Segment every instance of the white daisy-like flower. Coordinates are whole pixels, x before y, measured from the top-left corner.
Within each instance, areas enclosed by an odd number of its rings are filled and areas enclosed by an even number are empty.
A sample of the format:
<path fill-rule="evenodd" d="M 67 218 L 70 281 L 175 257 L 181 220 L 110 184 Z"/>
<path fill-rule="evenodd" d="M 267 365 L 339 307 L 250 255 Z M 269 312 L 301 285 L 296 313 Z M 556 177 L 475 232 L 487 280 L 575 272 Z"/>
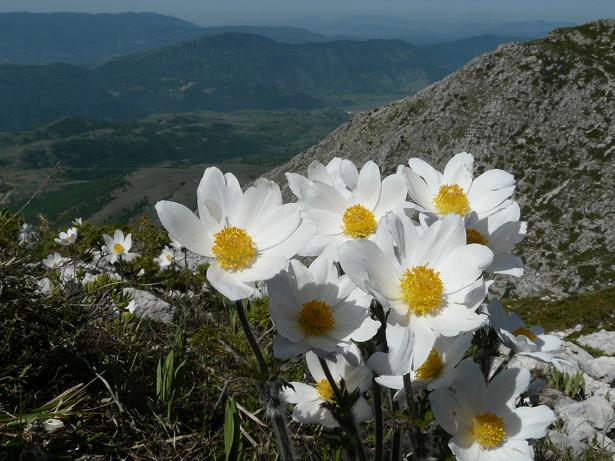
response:
<path fill-rule="evenodd" d="M 367 341 L 377 333 L 380 323 L 370 318 L 370 309 L 371 297 L 357 288 L 347 276 L 339 276 L 338 271 L 333 261 L 329 256 L 323 255 L 316 259 L 308 268 L 295 259 L 290 262 L 288 270 L 281 272 L 267 282 L 267 290 L 269 294 L 269 306 L 271 317 L 277 328 L 278 332 L 273 344 L 274 356 L 280 359 L 286 359 L 303 353 L 312 349 L 329 353 L 339 352 L 350 346 L 352 340 L 359 342 Z"/>
<path fill-rule="evenodd" d="M 448 387 L 454 378 L 455 368 L 462 359 L 472 340 L 472 335 L 467 333 L 452 337 L 438 336 L 426 360 L 419 364 L 413 366 L 412 347 L 412 341 L 408 341 L 409 336 L 395 330 L 406 327 L 399 325 L 388 325 L 386 330 L 388 353 L 376 352 L 369 359 L 366 365 L 379 375 L 376 380 L 380 385 L 400 391 L 395 394 L 395 399 L 402 397 L 404 392 L 403 376 L 410 373 L 412 387 L 417 389 L 426 388 L 431 391 L 440 387 Z"/>
<path fill-rule="evenodd" d="M 125 308 L 130 314 L 134 315 L 135 312 L 138 306 L 133 299 L 127 305 Z"/>
<path fill-rule="evenodd" d="M 286 387 L 280 393 L 281 400 L 285 403 L 295 404 L 292 416 L 294 421 L 307 424 L 319 424 L 325 427 L 332 428 L 338 426 L 337 422 L 329 410 L 323 404 L 335 402 L 334 392 L 319 362 L 318 357 L 314 352 L 308 352 L 305 357 L 310 374 L 315 381 L 312 385 L 299 382 L 290 382 L 294 389 Z M 372 371 L 363 365 L 361 354 L 357 346 L 353 345 L 345 353 L 336 355 L 334 360 L 327 359 L 326 362 L 333 378 L 339 386 L 343 379 L 348 392 L 352 392 L 358 389 L 360 393 L 366 392 L 371 387 Z M 361 422 L 372 418 L 372 409 L 365 399 L 361 394 L 352 407 L 352 413 L 356 422 Z"/>
<path fill-rule="evenodd" d="M 441 387 L 432 392 L 429 397 L 433 413 L 437 421 L 444 430 L 453 436 L 449 443 L 449 447 L 459 461 L 508 460 L 528 461 L 533 459 L 534 453 L 527 440 L 545 437 L 548 428 L 556 418 L 552 410 L 545 406 L 515 408 L 517 399 L 528 387 L 531 375 L 527 369 L 514 368 L 505 370 L 496 375 L 487 385 L 478 366 L 468 358 L 458 366 L 451 388 Z"/>
<path fill-rule="evenodd" d="M 102 246 L 102 251 L 108 255 L 108 259 L 111 264 L 114 264 L 120 257 L 125 261 L 129 261 L 135 257 L 136 253 L 129 253 L 132 246 L 132 234 L 125 235 L 120 229 L 116 229 L 112 237 L 106 234 L 103 235 L 105 245 Z"/>
<path fill-rule="evenodd" d="M 374 240 L 379 222 L 386 213 L 400 210 L 405 201 L 407 193 L 404 178 L 397 174 L 390 175 L 381 181 L 380 168 L 370 160 L 363 167 L 356 175 L 350 186 L 344 181 L 344 187 L 338 187 L 318 180 L 308 181 L 302 185 L 300 195 L 303 208 L 303 215 L 317 224 L 316 235 L 300 253 L 305 256 L 316 256 L 325 252 L 329 253 L 336 259 L 339 246 L 348 241 L 362 239 Z"/>
<path fill-rule="evenodd" d="M 161 253 L 157 259 L 156 259 L 161 269 L 168 268 L 174 260 L 174 255 L 173 251 L 170 247 L 166 246 L 165 246 L 161 252 Z"/>
<path fill-rule="evenodd" d="M 473 155 L 464 152 L 454 156 L 447 164 L 442 174 L 422 160 L 417 158 L 411 158 L 408 162 L 410 167 L 400 166 L 397 172 L 404 175 L 406 179 L 410 201 L 414 203 L 417 210 L 441 216 L 455 214 L 466 217 L 470 212 L 475 212 L 479 219 L 483 219 L 506 205 L 515 188 L 515 180 L 512 175 L 502 170 L 496 169 L 488 170 L 473 180 Z"/>
<path fill-rule="evenodd" d="M 79 227 L 80 226 L 83 224 L 83 221 L 81 217 L 79 217 L 72 221 L 73 226 Z"/>
<path fill-rule="evenodd" d="M 54 253 L 49 255 L 42 261 L 45 266 L 50 269 L 56 269 L 60 267 L 66 260 L 66 259 L 61 256 L 58 252 L 54 252 Z"/>
<path fill-rule="evenodd" d="M 256 281 L 269 279 L 287 266 L 288 262 L 314 235 L 314 224 L 302 219 L 299 204 L 283 204 L 280 189 L 275 182 L 261 178 L 243 193 L 235 176 L 229 173 L 225 175 L 217 168 L 211 167 L 206 169 L 197 191 L 198 217 L 184 205 L 167 201 L 157 202 L 156 209 L 161 222 L 168 232 L 189 250 L 200 255 L 213 258 L 207 272 L 207 278 L 211 285 L 230 300 L 246 299 L 254 293 Z"/>
<path fill-rule="evenodd" d="M 525 355 L 546 363 L 562 361 L 553 356 L 563 351 L 563 347 L 561 339 L 554 335 L 546 335 L 541 327 L 537 326 L 532 326 L 528 328 L 521 318 L 515 313 L 506 314 L 500 301 L 495 299 L 488 304 L 487 311 L 491 325 L 498 336 L 506 347 L 520 355 Z"/>
<path fill-rule="evenodd" d="M 352 161 L 335 157 L 326 166 L 318 161 L 312 161 L 308 167 L 308 174 L 307 178 L 302 175 L 296 173 L 286 172 L 289 187 L 295 196 L 301 201 L 303 198 L 303 187 L 311 181 L 318 181 L 326 184 L 341 192 L 345 196 L 351 195 L 351 191 L 356 188 L 358 177 L 358 170 Z"/>
<path fill-rule="evenodd" d="M 23 223 L 18 237 L 18 244 L 21 246 L 29 244 L 35 238 L 36 234 L 34 228 L 31 224 L 27 223 Z"/>
<path fill-rule="evenodd" d="M 75 227 L 71 227 L 65 232 L 60 232 L 58 238 L 53 239 L 55 242 L 63 246 L 69 246 L 75 243 L 76 239 L 78 235 L 78 229 Z"/>
<path fill-rule="evenodd" d="M 383 306 L 392 308 L 387 321 L 392 325 L 398 324 L 405 327 L 395 330 L 404 335 L 414 334 L 414 350 L 413 363 L 420 366 L 427 358 L 438 335 L 453 336 L 478 329 L 483 323 L 486 317 L 475 312 L 486 295 L 487 289 L 481 273 L 492 262 L 493 254 L 486 246 L 475 244 L 466 245 L 466 235 L 462 218 L 455 215 L 447 216 L 431 225 L 421 234 L 406 215 L 389 215 L 386 220 L 392 232 L 395 249 L 391 242 L 388 248 L 366 240 L 348 242 L 339 249 L 340 262 L 344 271 L 358 287 L 376 297 Z"/>

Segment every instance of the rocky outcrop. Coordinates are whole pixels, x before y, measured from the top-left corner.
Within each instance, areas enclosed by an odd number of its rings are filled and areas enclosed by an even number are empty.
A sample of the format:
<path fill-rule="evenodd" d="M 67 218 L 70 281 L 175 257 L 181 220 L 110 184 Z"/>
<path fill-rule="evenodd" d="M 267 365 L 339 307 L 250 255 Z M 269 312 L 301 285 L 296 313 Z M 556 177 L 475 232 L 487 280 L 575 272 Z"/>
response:
<path fill-rule="evenodd" d="M 556 30 L 545 39 L 527 43 L 503 45 L 495 52 L 476 59 L 457 72 L 411 97 L 357 116 L 316 145 L 270 173 L 269 177 L 285 184 L 284 172 L 291 171 L 305 174 L 310 161 L 317 160 L 326 162 L 335 156 L 347 157 L 359 164 L 371 159 L 379 163 L 384 173 L 392 173 L 399 164 L 405 164 L 409 157 L 419 156 L 441 169 L 453 154 L 463 151 L 473 152 L 479 170 L 490 168 L 501 168 L 513 173 L 518 181 L 516 196 L 522 207 L 523 218 L 529 222 L 528 235 L 519 251 L 526 263 L 526 275 L 518 279 L 499 282 L 499 292 L 512 296 L 561 294 L 600 288 L 612 283 L 615 276 L 612 248 L 615 244 L 615 203 L 613 199 L 615 139 L 615 21 L 604 20 L 573 28 Z"/>

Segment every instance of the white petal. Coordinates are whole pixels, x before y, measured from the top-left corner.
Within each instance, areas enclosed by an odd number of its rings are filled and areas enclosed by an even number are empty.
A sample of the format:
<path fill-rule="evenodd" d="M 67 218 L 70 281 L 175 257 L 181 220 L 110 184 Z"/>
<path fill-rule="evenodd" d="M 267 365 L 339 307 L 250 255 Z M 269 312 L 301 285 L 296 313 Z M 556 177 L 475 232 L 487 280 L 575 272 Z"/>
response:
<path fill-rule="evenodd" d="M 357 186 L 358 178 L 358 171 L 356 167 L 352 161 L 345 159 L 341 159 L 339 166 L 339 173 L 342 179 L 350 190 L 354 190 Z"/>
<path fill-rule="evenodd" d="M 213 239 L 209 229 L 207 229 L 200 219 L 195 216 L 188 208 L 183 205 L 174 202 L 166 201 L 160 201 L 155 206 L 157 213 L 162 224 L 169 233 L 185 247 L 191 251 L 200 255 L 208 257 L 213 257 L 212 249 L 213 243 Z"/>
<path fill-rule="evenodd" d="M 316 284 L 323 285 L 329 283 L 337 283 L 339 279 L 338 271 L 336 266 L 332 257 L 328 255 L 321 255 L 312 262 L 309 267 L 310 270 L 313 275 L 314 281 Z"/>
<path fill-rule="evenodd" d="M 499 254 L 494 256 L 492 263 L 486 268 L 487 272 L 509 275 L 516 277 L 522 276 L 524 272 L 524 268 L 523 261 L 517 256 L 506 254 Z"/>
<path fill-rule="evenodd" d="M 283 387 L 280 392 L 280 398 L 285 403 L 295 404 L 312 401 L 319 399 L 317 391 L 314 387 L 304 383 L 298 382 L 290 382 L 293 388 L 287 387 Z"/>
<path fill-rule="evenodd" d="M 433 203 L 433 198 L 435 194 L 424 180 L 415 172 L 411 169 L 406 167 L 402 167 L 397 171 L 405 176 L 408 194 L 410 200 L 426 210 L 432 212 L 436 211 L 435 205 Z"/>
<path fill-rule="evenodd" d="M 317 354 L 311 351 L 306 353 L 305 358 L 307 365 L 309 371 L 313 379 L 317 382 L 319 382 L 323 379 L 327 379 L 318 358 Z M 333 372 L 331 369 L 331 363 L 327 360 L 330 370 L 333 376 Z"/>
<path fill-rule="evenodd" d="M 431 404 L 431 409 L 436 420 L 441 427 L 448 433 L 452 435 L 456 434 L 458 429 L 457 420 L 459 416 L 459 406 L 456 395 L 450 390 L 444 387 L 437 389 L 429 395 L 429 400 Z"/>
<path fill-rule="evenodd" d="M 463 247 L 466 242 L 466 235 L 463 220 L 460 216 L 451 214 L 446 216 L 431 224 L 422 237 L 420 245 L 415 251 L 413 265 L 420 265 L 427 264 L 437 269 L 445 259 L 450 258 L 451 253 Z"/>
<path fill-rule="evenodd" d="M 539 439 L 545 436 L 549 427 L 555 421 L 555 414 L 550 408 L 544 405 L 534 407 L 521 407 L 513 410 L 512 413 L 517 417 L 520 422 L 520 431 L 510 434 L 508 428 L 506 428 L 507 437 L 514 439 Z"/>
<path fill-rule="evenodd" d="M 312 161 L 308 167 L 308 176 L 309 180 L 314 181 L 319 181 L 324 183 L 333 187 L 333 183 L 330 175 L 328 170 L 323 164 L 318 161 Z"/>
<path fill-rule="evenodd" d="M 286 360 L 304 353 L 308 351 L 310 348 L 309 344 L 305 341 L 301 341 L 296 343 L 291 342 L 287 339 L 280 335 L 278 335 L 274 338 L 273 345 L 273 354 L 277 359 L 282 360 Z"/>
<path fill-rule="evenodd" d="M 387 299 L 398 299 L 400 294 L 399 289 L 399 284 L 400 268 L 393 265 L 392 262 L 375 243 L 365 240 L 355 240 L 346 243 L 340 247 L 338 254 L 342 267 L 344 271 L 352 281 L 356 285 L 364 291 Z"/>
<path fill-rule="evenodd" d="M 382 182 L 380 196 L 377 204 L 374 209 L 374 213 L 377 219 L 390 211 L 395 211 L 401 208 L 407 196 L 407 188 L 405 178 L 399 174 L 394 174 L 385 178 Z"/>
<path fill-rule="evenodd" d="M 219 292 L 231 300 L 234 301 L 247 298 L 253 294 L 255 290 L 254 286 L 250 286 L 238 279 L 237 275 L 224 270 L 214 261 L 209 267 L 207 271 L 207 278 L 211 285 Z M 186 244 L 185 246 L 190 249 L 190 247 Z M 180 240 L 180 242 L 185 243 Z"/>
<path fill-rule="evenodd" d="M 299 174 L 287 172 L 285 173 L 288 183 L 288 185 L 292 193 L 300 200 L 303 198 L 302 189 L 309 180 L 303 176 Z"/>
<path fill-rule="evenodd" d="M 472 184 L 473 172 L 473 165 L 474 159 L 471 154 L 464 152 L 455 155 L 447 164 L 443 173 L 443 182 L 447 184 L 458 184 L 466 193 Z"/>
<path fill-rule="evenodd" d="M 453 385 L 461 408 L 465 410 L 468 414 L 480 414 L 484 411 L 487 392 L 487 388 L 481 371 L 477 364 L 470 359 L 466 359 L 458 365 L 457 370 Z M 486 407 L 490 410 L 492 408 Z"/>
<path fill-rule="evenodd" d="M 357 184 L 356 197 L 356 201 L 372 211 L 376 206 L 380 197 L 381 189 L 381 180 L 379 167 L 372 161 L 368 161 L 360 171 Z"/>
<path fill-rule="evenodd" d="M 302 189 L 303 199 L 308 208 L 312 208 L 321 209 L 336 213 L 343 213 L 347 207 L 347 203 L 345 199 L 339 192 L 329 185 L 319 182 L 308 182 Z"/>
<path fill-rule="evenodd" d="M 481 276 L 483 270 L 490 265 L 493 260 L 493 253 L 488 247 L 477 244 L 469 244 L 461 247 L 442 257 L 441 261 L 435 267 L 440 273 L 441 278 L 445 288 L 445 293 L 453 293 L 471 284 Z"/>
<path fill-rule="evenodd" d="M 253 240 L 258 251 L 264 251 L 276 245 L 289 237 L 298 227 L 301 222 L 300 211 L 299 205 L 295 203 L 289 203 L 265 212 L 261 217 L 255 219 L 251 227 L 246 228 L 246 230 Z"/>
<path fill-rule="evenodd" d="M 372 411 L 371 407 L 368 403 L 363 397 L 359 397 L 359 399 L 355 403 L 352 408 L 352 413 L 354 418 L 356 422 L 362 422 L 372 418 Z"/>
<path fill-rule="evenodd" d="M 515 368 L 510 368 L 499 372 L 489 383 L 486 396 L 487 407 L 496 411 L 500 408 L 507 407 L 512 408 L 518 396 L 528 388 L 530 380 L 530 374 L 527 369 Z"/>
<path fill-rule="evenodd" d="M 515 180 L 512 175 L 502 170 L 494 169 L 485 172 L 474 180 L 468 194 L 468 198 L 471 208 L 478 213 L 481 218 L 488 212 L 493 210 L 511 196 L 515 187 Z"/>
<path fill-rule="evenodd" d="M 230 224 L 255 234 L 263 227 L 262 221 L 274 219 L 277 216 L 275 212 L 280 210 L 282 203 L 281 192 L 278 185 L 274 182 L 263 178 L 258 178 L 254 185 L 248 188 L 244 194 L 236 196 L 237 203 L 230 203 L 226 206 L 232 206 L 234 211 L 230 219 Z M 268 222 L 270 227 L 272 222 Z"/>
<path fill-rule="evenodd" d="M 426 162 L 418 158 L 411 158 L 408 162 L 411 169 L 418 175 L 424 179 L 431 193 L 432 198 L 438 191 L 443 182 L 443 177 L 441 173 L 437 171 L 430 165 Z"/>

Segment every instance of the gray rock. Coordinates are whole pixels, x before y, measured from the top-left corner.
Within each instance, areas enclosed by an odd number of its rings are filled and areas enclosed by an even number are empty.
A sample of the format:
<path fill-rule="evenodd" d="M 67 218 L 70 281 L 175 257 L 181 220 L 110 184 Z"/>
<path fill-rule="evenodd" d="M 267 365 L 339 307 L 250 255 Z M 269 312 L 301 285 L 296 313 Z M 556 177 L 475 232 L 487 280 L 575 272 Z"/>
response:
<path fill-rule="evenodd" d="M 558 415 L 570 426 L 571 430 L 576 431 L 578 427 L 583 427 L 583 431 L 585 431 L 582 421 L 590 424 L 592 428 L 601 431 L 607 432 L 613 427 L 615 427 L 615 412 L 610 403 L 600 396 L 594 396 L 587 400 L 581 402 L 577 402 L 559 407 L 557 410 Z M 567 428 L 567 433 L 571 435 Z"/>
<path fill-rule="evenodd" d="M 598 380 L 611 384 L 615 383 L 615 357 L 610 357 L 604 356 L 579 363 L 585 373 Z"/>
<path fill-rule="evenodd" d="M 549 387 L 544 387 L 541 392 L 539 399 L 539 403 L 546 405 L 552 409 L 556 414 L 559 414 L 560 409 L 564 407 L 572 405 L 576 403 L 573 399 L 569 397 L 560 391 Z"/>
<path fill-rule="evenodd" d="M 604 382 L 597 380 L 586 374 L 584 374 L 585 385 L 584 389 L 585 391 L 585 395 L 589 397 L 596 396 L 601 396 L 606 398 L 606 396 L 612 389 L 610 385 Z"/>
<path fill-rule="evenodd" d="M 577 342 L 585 346 L 588 346 L 602 351 L 607 354 L 615 355 L 615 332 L 602 329 L 603 330 L 586 335 L 580 336 L 577 340 Z"/>
<path fill-rule="evenodd" d="M 158 298 L 149 292 L 142 290 L 137 290 L 133 288 L 124 288 L 124 293 L 133 297 L 136 307 L 134 315 L 138 317 L 142 317 L 162 322 L 163 323 L 171 323 L 173 318 L 174 309 L 172 305 L 165 301 Z"/>

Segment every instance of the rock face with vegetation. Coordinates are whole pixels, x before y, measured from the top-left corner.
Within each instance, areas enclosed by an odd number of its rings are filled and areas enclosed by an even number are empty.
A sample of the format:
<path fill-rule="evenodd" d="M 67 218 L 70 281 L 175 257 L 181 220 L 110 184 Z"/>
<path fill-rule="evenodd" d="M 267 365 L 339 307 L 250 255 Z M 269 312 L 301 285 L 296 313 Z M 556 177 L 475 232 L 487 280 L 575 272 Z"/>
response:
<path fill-rule="evenodd" d="M 601 288 L 613 282 L 615 270 L 612 248 L 615 243 L 615 207 L 613 199 L 615 136 L 615 21 L 604 20 L 573 28 L 556 30 L 544 39 L 522 44 L 503 45 L 494 52 L 476 59 L 454 74 L 413 96 L 357 116 L 321 142 L 270 173 L 270 177 L 284 183 L 283 174 L 287 171 L 305 172 L 312 160 L 326 162 L 336 156 L 348 157 L 360 165 L 370 159 L 378 162 L 384 172 L 389 173 L 412 157 L 420 157 L 441 168 L 454 153 L 468 151 L 475 155 L 477 173 L 490 168 L 501 168 L 515 174 L 522 216 L 529 224 L 527 236 L 520 252 L 526 264 L 526 276 L 500 287 L 501 291 L 514 296 L 542 295 L 549 293 L 562 294 Z"/>

